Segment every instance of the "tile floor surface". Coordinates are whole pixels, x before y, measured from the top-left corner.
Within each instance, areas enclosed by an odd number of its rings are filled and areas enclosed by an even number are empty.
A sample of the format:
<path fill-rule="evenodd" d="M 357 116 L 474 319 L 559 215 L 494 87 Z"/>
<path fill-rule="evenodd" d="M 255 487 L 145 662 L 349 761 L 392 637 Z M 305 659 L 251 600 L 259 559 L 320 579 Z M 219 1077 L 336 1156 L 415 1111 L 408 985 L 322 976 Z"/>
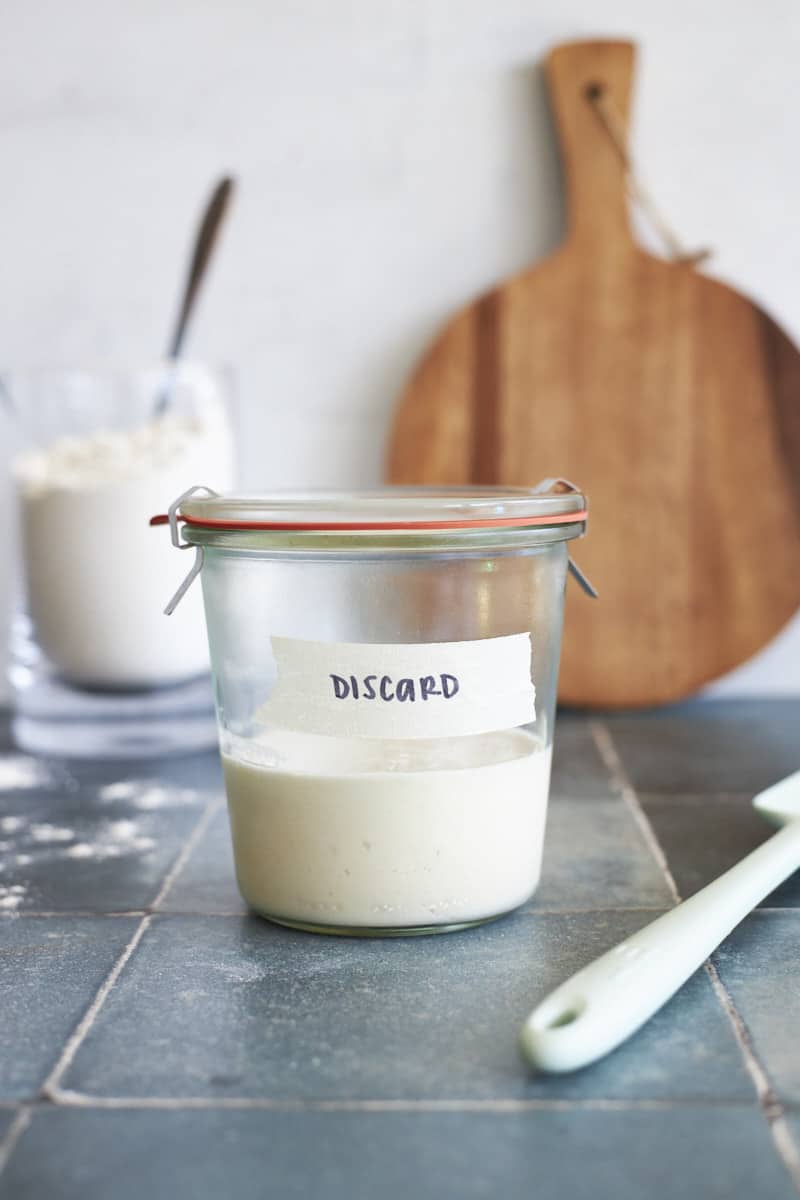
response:
<path fill-rule="evenodd" d="M 800 877 L 776 891 L 651 1023 L 615 1055 L 582 1072 L 556 1079 L 530 1074 L 516 1049 L 517 1026 L 536 1001 L 565 976 L 709 880 L 770 835 L 748 808 L 751 794 L 800 766 L 800 702 L 690 704 L 654 715 L 559 716 L 545 874 L 536 898 L 520 913 L 482 929 L 437 938 L 366 941 L 292 933 L 248 915 L 235 889 L 217 759 L 211 754 L 162 763 L 86 764 L 38 762 L 7 748 L 0 762 L 0 1200 L 215 1198 L 490 1197 L 563 1198 L 796 1197 L 800 1184 Z"/>

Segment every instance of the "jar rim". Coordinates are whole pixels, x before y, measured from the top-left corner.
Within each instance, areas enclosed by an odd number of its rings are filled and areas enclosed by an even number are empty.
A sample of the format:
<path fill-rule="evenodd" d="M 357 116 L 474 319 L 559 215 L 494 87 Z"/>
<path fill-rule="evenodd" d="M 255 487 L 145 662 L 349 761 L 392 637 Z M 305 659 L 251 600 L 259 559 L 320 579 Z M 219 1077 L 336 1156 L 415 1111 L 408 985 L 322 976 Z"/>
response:
<path fill-rule="evenodd" d="M 358 533 L 540 527 L 570 525 L 587 521 L 587 498 L 571 484 L 561 480 L 550 480 L 536 488 L 484 486 L 448 487 L 389 487 L 358 491 L 286 491 L 266 493 L 189 496 L 179 505 L 178 516 L 186 525 L 213 530 L 257 530 Z M 164 523 L 164 517 L 154 519 L 154 523 Z"/>

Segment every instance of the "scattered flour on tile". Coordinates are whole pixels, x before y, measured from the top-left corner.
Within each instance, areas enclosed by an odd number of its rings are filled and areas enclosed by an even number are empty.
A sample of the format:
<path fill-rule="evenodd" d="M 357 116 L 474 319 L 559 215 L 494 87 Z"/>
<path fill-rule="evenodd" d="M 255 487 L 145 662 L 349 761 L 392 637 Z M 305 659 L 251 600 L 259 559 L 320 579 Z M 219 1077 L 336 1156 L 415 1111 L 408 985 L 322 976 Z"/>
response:
<path fill-rule="evenodd" d="M 113 821 L 105 822 L 104 829 L 105 835 L 119 842 L 129 841 L 138 834 L 138 828 L 135 822 L 129 819 L 121 819 Z"/>
<path fill-rule="evenodd" d="M 120 781 L 112 784 L 103 786 L 99 790 L 99 795 L 100 799 L 106 801 L 127 800 L 133 798 L 140 786 L 136 781 Z"/>
<path fill-rule="evenodd" d="M 81 860 L 99 862 L 152 851 L 157 845 L 155 838 L 145 835 L 135 814 L 152 812 L 200 804 L 205 794 L 196 789 L 165 786 L 151 779 L 133 779 L 98 786 L 96 796 L 104 803 L 124 802 L 132 816 L 100 820 L 94 828 L 77 830 L 67 826 L 16 814 L 0 817 L 0 874 L 12 867 L 22 868 L 59 859 Z M 0 792 L 53 784 L 56 776 L 42 763 L 31 757 L 15 755 L 0 761 Z M 5 888 L 0 890 L 0 911 L 13 911 L 20 905 L 22 893 Z M 70 792 L 79 786 L 78 781 L 72 787 L 67 777 L 58 784 Z"/>
<path fill-rule="evenodd" d="M 131 803 L 139 811 L 150 811 L 166 808 L 180 807 L 197 803 L 200 794 L 194 789 L 165 787 L 146 780 L 126 780 L 107 785 L 99 789 L 99 797 L 102 801 L 111 802 L 123 800 Z"/>
<path fill-rule="evenodd" d="M 253 964 L 242 963 L 235 966 L 217 963 L 202 964 L 224 976 L 229 982 L 243 984 L 259 982 L 267 978 L 264 969 Z"/>
<path fill-rule="evenodd" d="M 155 840 L 150 838 L 137 836 L 127 838 L 120 842 L 99 840 L 92 842 L 77 842 L 63 850 L 65 856 L 74 859 L 89 859 L 97 861 L 123 857 L 124 855 L 136 852 L 147 852 L 155 847 Z"/>
<path fill-rule="evenodd" d="M 27 891 L 24 885 L 17 884 L 6 887 L 0 886 L 0 911 L 9 912 L 15 912 L 22 904 L 25 899 Z"/>
<path fill-rule="evenodd" d="M 102 820 L 92 832 L 91 839 L 83 838 L 71 828 L 47 822 L 34 822 L 29 825 L 20 817 L 0 818 L 0 832 L 16 835 L 14 838 L 0 841 L 0 851 L 15 853 L 14 864 L 20 867 L 61 858 L 101 861 L 151 851 L 157 845 L 154 838 L 143 835 L 139 823 L 133 819 Z M 0 860 L 0 872 L 5 870 L 7 863 Z"/>
<path fill-rule="evenodd" d="M 43 843 L 58 843 L 72 841 L 75 836 L 74 831 L 68 828 L 46 823 L 38 823 L 30 825 L 29 836 L 34 842 Z"/>
<path fill-rule="evenodd" d="M 14 833 L 24 828 L 25 822 L 23 818 L 16 816 L 7 816 L 0 819 L 0 832 L 5 833 Z"/>
<path fill-rule="evenodd" d="M 4 758 L 0 762 L 0 791 L 7 791 L 26 788 L 33 788 L 51 781 L 51 775 L 43 763 L 36 759 L 21 755 L 12 755 Z"/>
<path fill-rule="evenodd" d="M 121 857 L 125 854 L 150 851 L 157 845 L 153 838 L 142 836 L 138 824 L 130 819 L 122 819 L 114 821 L 107 821 L 101 824 L 94 840 L 90 842 L 84 841 L 75 842 L 64 850 L 65 856 L 75 859 L 92 859 L 98 861 Z"/>
<path fill-rule="evenodd" d="M 65 857 L 76 859 L 91 859 L 96 861 L 105 859 L 121 857 L 125 851 L 122 847 L 109 844 L 79 842 L 67 847 L 64 851 Z"/>
<path fill-rule="evenodd" d="M 204 1000 L 208 997 L 209 993 L 202 989 L 187 989 L 177 992 L 177 999 L 186 1003 L 191 1004 L 200 1000 Z"/>
<path fill-rule="evenodd" d="M 88 843 L 82 842 L 78 842 L 66 848 L 64 854 L 66 857 L 78 859 L 87 859 L 95 856 L 96 848 Z"/>

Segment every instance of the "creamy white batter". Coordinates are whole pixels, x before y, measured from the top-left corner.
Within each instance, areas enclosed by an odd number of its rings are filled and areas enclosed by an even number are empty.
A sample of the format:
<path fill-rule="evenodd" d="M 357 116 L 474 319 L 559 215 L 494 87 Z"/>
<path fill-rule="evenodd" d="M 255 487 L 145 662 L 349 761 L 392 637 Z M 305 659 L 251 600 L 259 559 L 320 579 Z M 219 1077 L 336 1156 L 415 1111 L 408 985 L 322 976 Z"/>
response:
<path fill-rule="evenodd" d="M 163 616 L 163 607 L 187 570 L 188 562 L 174 551 L 167 530 L 149 528 L 149 518 L 194 484 L 208 484 L 222 491 L 233 483 L 233 438 L 224 410 L 215 402 L 207 402 L 191 416 L 170 414 L 134 429 L 59 440 L 43 451 L 24 455 L 15 465 L 22 519 L 22 544 L 29 608 L 38 642 L 53 665 L 69 680 L 82 684 L 123 688 L 152 686 L 187 679 L 208 669 L 208 652 L 200 589 L 189 592 L 173 618 Z"/>
<path fill-rule="evenodd" d="M 551 752 L 521 729 L 466 738 L 401 742 L 274 735 L 268 745 L 240 739 L 223 746 L 223 761 L 238 881 L 244 898 L 260 913 L 297 922 L 334 927 L 408 927 L 467 922 L 505 913 L 529 899 L 539 880 L 549 784 Z M 303 761 L 302 771 L 287 764 Z"/>

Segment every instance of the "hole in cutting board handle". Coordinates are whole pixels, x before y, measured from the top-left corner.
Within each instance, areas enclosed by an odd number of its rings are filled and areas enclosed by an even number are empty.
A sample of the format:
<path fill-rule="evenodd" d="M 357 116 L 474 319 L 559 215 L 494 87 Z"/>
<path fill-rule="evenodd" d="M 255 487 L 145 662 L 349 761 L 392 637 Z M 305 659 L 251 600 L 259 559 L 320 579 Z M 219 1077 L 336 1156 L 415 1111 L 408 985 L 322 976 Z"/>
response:
<path fill-rule="evenodd" d="M 584 94 L 587 100 L 591 101 L 595 101 L 601 98 L 606 93 L 606 85 L 598 81 L 592 81 L 585 85 Z"/>

